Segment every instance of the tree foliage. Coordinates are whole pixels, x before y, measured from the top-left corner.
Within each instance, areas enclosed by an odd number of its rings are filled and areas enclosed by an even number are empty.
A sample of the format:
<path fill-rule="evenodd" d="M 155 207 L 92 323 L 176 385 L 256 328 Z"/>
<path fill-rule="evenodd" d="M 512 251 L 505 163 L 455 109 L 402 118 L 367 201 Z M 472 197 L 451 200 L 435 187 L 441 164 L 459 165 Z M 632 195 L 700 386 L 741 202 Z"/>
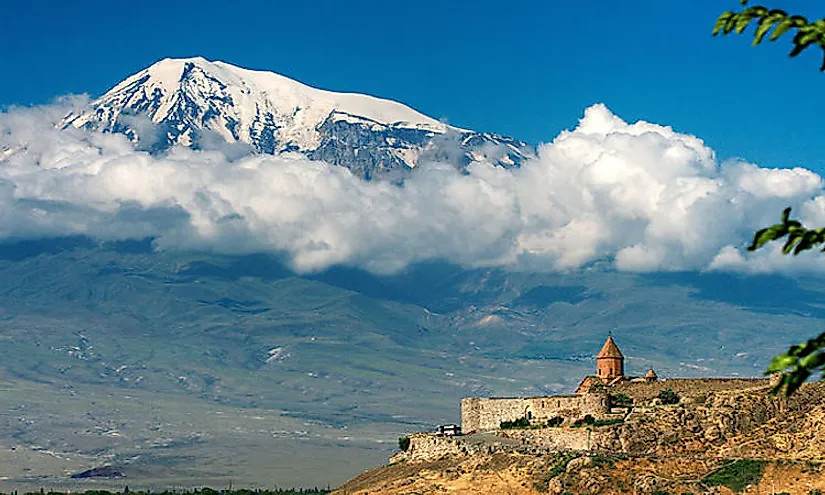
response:
<path fill-rule="evenodd" d="M 634 401 L 632 397 L 622 393 L 618 393 L 614 394 L 609 395 L 610 402 L 612 406 L 621 407 L 632 407 Z"/>
<path fill-rule="evenodd" d="M 510 429 L 529 428 L 531 425 L 529 419 L 525 417 L 517 419 L 513 421 L 504 421 L 500 422 L 500 429 Z"/>
<path fill-rule="evenodd" d="M 791 15 L 781 9 L 771 9 L 760 5 L 746 8 L 741 11 L 727 11 L 720 15 L 713 31 L 714 36 L 720 34 L 727 35 L 732 33 L 742 34 L 749 25 L 755 21 L 756 28 L 752 45 L 758 45 L 768 36 L 768 41 L 776 41 L 788 32 L 795 32 L 792 40 L 793 46 L 789 55 L 794 58 L 810 47 L 819 45 L 823 52 L 823 61 L 819 71 L 825 71 L 825 19 L 817 20 L 812 22 L 800 15 Z M 747 0 L 741 0 L 741 5 L 747 5 Z"/>
<path fill-rule="evenodd" d="M 752 45 L 760 44 L 768 35 L 768 41 L 775 41 L 789 32 L 795 32 L 792 42 L 793 46 L 789 56 L 795 57 L 811 46 L 819 46 L 823 52 L 823 62 L 819 70 L 825 71 L 825 19 L 811 22 L 801 15 L 791 15 L 780 9 L 769 9 L 761 5 L 746 8 L 739 12 L 731 11 L 724 12 L 718 18 L 712 35 L 742 34 L 754 20 L 756 28 Z M 791 346 L 786 353 L 774 357 L 766 374 L 782 373 L 781 379 L 772 392 L 789 395 L 796 391 L 814 372 L 825 370 L 825 331 L 816 337 L 804 343 Z M 786 208 L 783 212 L 779 223 L 762 229 L 755 233 L 748 251 L 756 251 L 770 242 L 786 239 L 781 253 L 795 255 L 825 245 L 825 228 L 808 229 L 800 221 L 790 219 L 791 208 Z M 744 7 L 748 0 L 740 0 Z M 825 247 L 820 251 L 825 252 Z"/>

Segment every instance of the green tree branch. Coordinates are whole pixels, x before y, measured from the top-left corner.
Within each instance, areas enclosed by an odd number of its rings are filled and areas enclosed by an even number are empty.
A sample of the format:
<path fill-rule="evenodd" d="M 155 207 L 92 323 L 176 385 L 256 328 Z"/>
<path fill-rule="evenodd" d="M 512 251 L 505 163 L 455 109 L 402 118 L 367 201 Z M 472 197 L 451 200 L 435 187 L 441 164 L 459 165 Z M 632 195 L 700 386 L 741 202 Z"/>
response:
<path fill-rule="evenodd" d="M 783 373 L 781 380 L 774 389 L 774 393 L 784 392 L 787 396 L 794 392 L 817 370 L 822 371 L 825 366 L 825 331 L 818 336 L 802 344 L 791 346 L 786 353 L 774 357 L 766 373 L 770 374 L 779 372 Z M 825 243 L 825 228 L 809 229 L 803 226 L 801 222 L 790 219 L 791 208 L 786 208 L 783 212 L 779 223 L 762 229 L 755 233 L 748 251 L 756 251 L 768 243 L 782 239 L 786 239 L 782 249 L 783 254 L 790 254 L 797 255 L 805 251 L 817 248 Z"/>
<path fill-rule="evenodd" d="M 786 11 L 779 9 L 770 9 L 760 5 L 746 8 L 740 12 L 732 11 L 725 12 L 719 16 L 712 34 L 715 36 L 719 34 L 727 35 L 732 33 L 741 34 L 755 20 L 756 28 L 752 45 L 759 45 L 771 31 L 768 41 L 776 41 L 790 31 L 796 32 L 792 41 L 793 47 L 789 55 L 794 58 L 811 46 L 819 45 L 823 52 L 823 61 L 819 71 L 825 71 L 825 19 L 810 22 L 804 17 L 800 15 L 789 15 Z M 742 5 L 747 5 L 747 0 L 741 0 Z"/>

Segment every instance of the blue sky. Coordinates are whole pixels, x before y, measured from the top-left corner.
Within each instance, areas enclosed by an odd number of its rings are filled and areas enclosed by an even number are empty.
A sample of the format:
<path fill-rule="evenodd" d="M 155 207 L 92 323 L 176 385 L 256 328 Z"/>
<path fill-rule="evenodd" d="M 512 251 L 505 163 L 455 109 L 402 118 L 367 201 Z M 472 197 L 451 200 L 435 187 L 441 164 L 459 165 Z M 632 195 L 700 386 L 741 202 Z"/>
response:
<path fill-rule="evenodd" d="M 737 0 L 679 2 L 662 0 L 567 2 L 545 0 L 404 2 L 348 1 L 280 2 L 276 1 L 122 2 L 101 1 L 4 0 L 0 6 L 0 106 L 43 103 L 66 93 L 99 94 L 118 81 L 161 58 L 199 55 L 252 68 L 272 70 L 325 89 L 363 92 L 400 100 L 430 115 L 445 118 L 459 126 L 502 133 L 532 142 L 550 141 L 561 129 L 573 127 L 587 106 L 601 101 L 626 120 L 646 119 L 701 137 L 724 158 L 740 156 L 765 166 L 803 166 L 824 173 L 822 126 L 824 74 L 817 72 L 820 54 L 813 51 L 795 60 L 786 57 L 790 41 L 751 49 L 748 38 L 712 38 L 709 33 L 720 11 L 740 6 Z M 825 14 L 819 1 L 778 2 L 772 3 L 816 18 Z"/>

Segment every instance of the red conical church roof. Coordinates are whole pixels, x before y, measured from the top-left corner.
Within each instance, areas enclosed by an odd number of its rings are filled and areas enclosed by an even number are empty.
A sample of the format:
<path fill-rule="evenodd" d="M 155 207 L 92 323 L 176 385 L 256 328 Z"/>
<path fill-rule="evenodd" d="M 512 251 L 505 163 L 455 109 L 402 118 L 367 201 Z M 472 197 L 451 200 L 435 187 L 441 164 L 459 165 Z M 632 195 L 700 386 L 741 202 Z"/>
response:
<path fill-rule="evenodd" d="M 603 347 L 597 356 L 597 359 L 608 358 L 615 358 L 624 359 L 624 357 L 612 338 L 612 336 L 609 336 Z"/>

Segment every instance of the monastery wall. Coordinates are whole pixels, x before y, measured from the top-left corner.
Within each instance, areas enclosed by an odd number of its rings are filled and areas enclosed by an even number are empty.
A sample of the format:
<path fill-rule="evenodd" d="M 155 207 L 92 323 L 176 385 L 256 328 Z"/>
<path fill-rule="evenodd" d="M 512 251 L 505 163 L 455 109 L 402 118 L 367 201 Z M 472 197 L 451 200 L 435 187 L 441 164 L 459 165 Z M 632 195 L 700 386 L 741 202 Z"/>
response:
<path fill-rule="evenodd" d="M 390 462 L 397 462 L 403 459 L 410 460 L 436 460 L 446 456 L 456 456 L 490 454 L 497 452 L 548 453 L 560 451 L 585 451 L 598 446 L 598 433 L 589 431 L 584 428 L 567 429 L 559 428 L 552 428 L 544 430 L 515 430 L 497 433 L 501 441 L 496 441 L 494 437 L 481 441 L 474 439 L 476 436 L 464 437 L 440 437 L 433 434 L 414 434 L 409 436 L 410 444 L 407 451 L 394 455 Z"/>
<path fill-rule="evenodd" d="M 594 431 L 589 428 L 547 428 L 535 430 L 505 430 L 495 434 L 504 438 L 515 439 L 546 452 L 567 451 L 586 451 L 598 449 L 600 445 L 599 440 L 604 435 L 599 431 Z"/>
<path fill-rule="evenodd" d="M 712 393 L 749 390 L 770 387 L 770 379 L 750 378 L 699 378 L 697 379 L 664 379 L 653 382 L 624 382 L 609 388 L 609 392 L 615 394 L 621 393 L 631 396 L 638 402 L 646 402 L 656 397 L 661 390 L 670 389 L 682 397 L 689 397 L 693 398 L 705 396 Z"/>
<path fill-rule="evenodd" d="M 568 423 L 580 419 L 589 414 L 596 418 L 603 417 L 609 413 L 607 396 L 603 394 L 583 394 L 571 396 L 557 396 L 526 398 L 466 398 L 461 401 L 462 419 L 462 431 L 466 433 L 498 429 L 502 421 L 513 421 L 526 417 L 533 423 L 542 423 L 557 417 L 561 417 Z"/>

